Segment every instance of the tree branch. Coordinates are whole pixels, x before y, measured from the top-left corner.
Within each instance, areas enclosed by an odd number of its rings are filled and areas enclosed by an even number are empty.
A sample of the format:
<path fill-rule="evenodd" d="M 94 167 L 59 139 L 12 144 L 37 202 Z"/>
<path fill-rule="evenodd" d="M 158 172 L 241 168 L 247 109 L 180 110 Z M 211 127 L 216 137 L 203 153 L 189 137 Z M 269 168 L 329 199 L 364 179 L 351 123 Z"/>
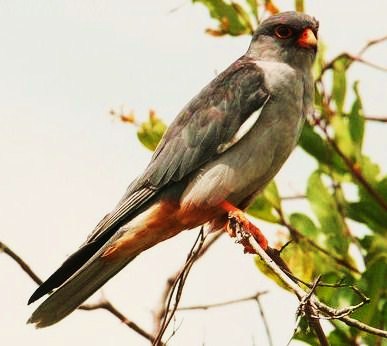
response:
<path fill-rule="evenodd" d="M 112 305 L 107 299 L 101 302 L 94 304 L 84 304 L 77 308 L 80 310 L 84 310 L 88 311 L 92 310 L 103 309 L 109 312 L 117 318 L 131 329 L 140 335 L 152 342 L 154 340 L 153 336 L 148 333 L 140 327 L 135 323 L 127 318 Z M 39 285 L 43 282 L 34 272 L 26 262 L 18 255 L 6 245 L 0 241 L 0 252 L 2 251 L 10 257 L 17 263 L 19 264 L 22 269 L 33 281 Z"/>
<path fill-rule="evenodd" d="M 176 273 L 168 278 L 165 285 L 160 301 L 159 307 L 155 310 L 154 314 L 155 324 L 155 330 L 156 332 L 160 330 L 161 326 L 162 319 L 166 312 L 166 303 L 173 286 L 180 274 L 184 269 L 186 264 L 184 264 Z M 204 241 L 204 243 L 199 252 L 195 260 L 196 261 L 203 257 L 211 246 L 225 233 L 221 231 L 217 231 L 219 232 L 214 232 L 207 235 Z"/>
<path fill-rule="evenodd" d="M 168 292 L 166 302 L 163 301 L 163 306 L 161 318 L 159 323 L 160 327 L 154 339 L 153 345 L 158 346 L 162 344 L 162 338 L 167 328 L 175 314 L 182 295 L 182 293 L 186 280 L 193 265 L 197 259 L 203 247 L 206 238 L 208 234 L 204 235 L 204 227 L 202 226 L 197 238 L 190 251 L 188 255 L 185 263 L 182 269 L 177 276 Z M 174 301 L 172 306 L 172 300 Z M 169 282 L 166 283 L 169 285 Z"/>
<path fill-rule="evenodd" d="M 261 291 L 263 292 L 258 292 L 253 295 L 245 297 L 232 300 L 224 301 L 224 302 L 208 304 L 204 305 L 198 305 L 183 307 L 177 308 L 178 311 L 202 310 L 206 310 L 214 308 L 223 307 L 228 305 L 237 304 L 243 302 L 251 301 L 255 301 L 261 296 L 267 293 L 267 291 Z"/>
<path fill-rule="evenodd" d="M 260 313 L 261 318 L 263 322 L 267 337 L 269 346 L 273 346 L 273 342 L 270 330 L 267 319 L 264 312 L 263 307 L 260 301 L 260 295 L 257 295 L 255 299 Z M 261 293 L 261 294 L 262 295 L 264 292 Z"/>
<path fill-rule="evenodd" d="M 303 234 L 297 229 L 295 228 L 286 221 L 284 216 L 282 210 L 280 210 L 276 209 L 279 215 L 281 224 L 286 227 L 289 231 L 291 235 L 295 236 L 296 239 L 302 239 L 304 240 L 310 245 L 322 253 L 330 258 L 331 258 L 339 265 L 353 272 L 358 274 L 360 273 L 358 269 L 354 267 L 354 266 L 343 259 L 325 249 Z"/>
<path fill-rule="evenodd" d="M 325 125 L 318 121 L 318 126 L 323 132 L 328 142 L 336 153 L 339 155 L 351 173 L 356 179 L 365 189 L 372 198 L 387 212 L 387 203 L 384 199 L 372 186 L 363 175 L 361 172 L 349 158 L 344 154 L 335 141 L 330 135 Z"/>
<path fill-rule="evenodd" d="M 368 325 L 346 315 L 342 316 L 342 309 L 335 309 L 319 301 L 312 291 L 308 293 L 303 290 L 296 282 L 296 281 L 287 275 L 279 266 L 259 245 L 252 235 L 251 235 L 244 230 L 241 225 L 235 222 L 235 231 L 238 232 L 240 238 L 246 240 L 258 255 L 265 263 L 297 297 L 302 305 L 309 306 L 313 313 L 312 317 L 320 320 L 320 313 L 325 316 L 339 320 L 348 325 L 359 329 L 368 333 L 380 336 L 387 339 L 387 331 L 382 330 Z"/>
<path fill-rule="evenodd" d="M 378 39 L 371 40 L 361 49 L 357 55 L 353 55 L 347 52 L 342 53 L 337 56 L 323 66 L 321 70 L 320 75 L 316 78 L 316 82 L 320 82 L 324 74 L 328 70 L 334 68 L 335 62 L 343 58 L 347 58 L 350 64 L 354 62 L 359 62 L 382 71 L 385 72 L 387 71 L 387 67 L 381 66 L 365 60 L 361 57 L 368 49 L 374 45 L 381 43 L 387 40 L 387 35 Z"/>
<path fill-rule="evenodd" d="M 377 122 L 387 123 L 387 117 L 383 116 L 364 116 L 364 119 L 368 121 L 372 121 Z"/>
<path fill-rule="evenodd" d="M 33 271 L 27 263 L 19 256 L 6 245 L 2 242 L 0 240 L 0 254 L 2 251 L 14 260 L 21 268 L 33 281 L 39 285 L 43 282 Z"/>
<path fill-rule="evenodd" d="M 130 320 L 118 310 L 107 300 L 102 301 L 94 304 L 85 304 L 81 305 L 78 309 L 80 310 L 89 311 L 101 309 L 105 310 L 109 312 L 116 317 L 123 323 L 131 329 L 148 340 L 153 343 L 155 339 L 153 336 L 140 327 L 134 322 Z M 160 346 L 165 344 L 159 343 Z"/>

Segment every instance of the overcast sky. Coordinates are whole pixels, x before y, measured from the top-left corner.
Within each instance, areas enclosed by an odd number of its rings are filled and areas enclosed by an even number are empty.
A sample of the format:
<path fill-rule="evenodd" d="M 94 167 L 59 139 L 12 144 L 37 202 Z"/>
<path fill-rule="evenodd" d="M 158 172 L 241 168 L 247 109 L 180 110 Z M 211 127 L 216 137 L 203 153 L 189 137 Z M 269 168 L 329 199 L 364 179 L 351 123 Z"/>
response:
<path fill-rule="evenodd" d="M 0 163 L 0 238 L 22 256 L 41 277 L 45 278 L 75 250 L 95 225 L 116 203 L 132 179 L 142 172 L 151 154 L 137 142 L 133 128 L 114 121 L 109 115 L 109 109 L 134 111 L 140 119 L 146 117 L 149 108 L 153 108 L 169 123 L 187 101 L 218 73 L 245 52 L 250 38 L 214 38 L 204 34 L 204 29 L 213 25 L 204 7 L 181 0 L 149 1 L 104 1 L 100 0 L 66 1 L 1 1 L 0 5 Z M 27 308 L 26 302 L 36 286 L 7 256 L 0 256 L 0 334 L 3 345 L 66 345 L 86 343 L 96 346 L 120 343 L 128 345 L 148 345 L 145 341 L 105 312 L 76 312 L 59 324 L 45 330 L 37 330 L 24 324 L 37 304 Z M 251 256 L 242 254 L 242 249 L 225 236 L 194 269 L 186 287 L 182 305 L 215 302 L 246 296 L 260 290 L 272 290 L 263 300 L 276 345 L 285 345 L 294 328 L 295 298 L 278 289 L 256 271 Z M 166 280 L 183 262 L 196 232 L 185 233 L 146 252 L 104 287 L 103 293 L 131 319 L 151 332 L 152 326 L 152 311 L 157 305 Z M 387 34 L 387 2 L 382 0 L 356 1 L 311 1 L 306 1 L 308 12 L 320 19 L 321 37 L 327 42 L 329 56 L 345 51 L 356 53 L 366 41 Z M 190 312 L 179 315 L 175 324 L 180 327 L 170 345 L 266 345 L 266 338 L 256 306 L 250 302 L 241 305 L 203 312 Z M 367 115 L 386 115 L 387 75 L 363 66 L 351 69 L 351 80 L 360 79 Z M 280 173 L 278 181 L 285 194 L 304 192 L 302 182 L 316 165 L 298 149 Z M 370 125 L 367 129 L 366 150 L 379 162 L 385 161 L 386 135 L 382 126 Z M 376 63 L 386 64 L 387 45 L 371 49 L 366 57 Z M 276 228 L 258 222 L 272 240 Z M 283 10 L 290 9 L 293 1 L 277 1 Z M 301 203 L 288 209 L 305 206 Z"/>

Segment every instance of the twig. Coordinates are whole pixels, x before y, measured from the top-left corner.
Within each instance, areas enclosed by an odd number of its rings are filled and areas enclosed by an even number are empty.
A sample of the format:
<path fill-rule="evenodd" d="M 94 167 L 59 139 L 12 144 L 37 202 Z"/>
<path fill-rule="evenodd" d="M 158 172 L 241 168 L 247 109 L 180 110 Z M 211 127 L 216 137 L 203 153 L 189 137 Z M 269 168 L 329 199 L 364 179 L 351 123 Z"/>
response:
<path fill-rule="evenodd" d="M 326 71 L 334 67 L 335 62 L 343 58 L 347 58 L 349 60 L 349 64 L 356 61 L 367 65 L 385 72 L 387 71 L 387 67 L 381 66 L 365 60 L 361 57 L 368 49 L 374 45 L 381 43 L 387 40 L 387 35 L 378 39 L 371 40 L 361 49 L 357 55 L 353 55 L 349 53 L 345 52 L 340 54 L 327 63 L 322 67 L 320 75 L 316 78 L 316 82 L 320 82 L 323 76 Z"/>
<path fill-rule="evenodd" d="M 86 304 L 82 305 L 77 309 L 84 310 L 90 310 L 103 309 L 109 312 L 116 317 L 134 331 L 145 338 L 152 342 L 154 340 L 153 336 L 148 333 L 140 327 L 135 323 L 131 321 L 120 312 L 119 312 L 109 301 L 105 300 L 99 303 L 93 304 Z M 2 251 L 10 257 L 17 263 L 19 264 L 22 269 L 33 281 L 39 285 L 43 282 L 34 272 L 26 262 L 6 245 L 0 241 L 0 252 Z"/>
<path fill-rule="evenodd" d="M 256 300 L 257 305 L 263 322 L 267 337 L 269 346 L 273 346 L 273 342 L 270 330 L 267 319 L 264 312 L 263 307 L 260 301 L 260 297 L 261 296 L 257 295 L 255 300 Z"/>
<path fill-rule="evenodd" d="M 372 121 L 377 122 L 387 123 L 387 117 L 383 116 L 384 117 L 376 116 L 364 116 L 364 119 L 368 121 Z"/>
<path fill-rule="evenodd" d="M 259 245 L 252 235 L 247 235 L 247 239 L 252 248 L 254 249 L 257 254 L 265 263 L 298 298 L 301 302 L 308 294 L 300 286 L 287 275 L 281 269 Z M 328 316 L 332 317 L 343 322 L 348 325 L 371 334 L 380 336 L 387 339 L 387 331 L 382 330 L 368 325 L 350 317 L 346 316 L 339 316 L 339 310 L 328 306 L 318 300 L 318 298 L 313 295 L 309 298 L 309 302 L 314 308 Z M 242 235 L 246 237 L 246 231 Z"/>
<path fill-rule="evenodd" d="M 184 266 L 174 282 L 168 294 L 168 299 L 166 300 L 166 304 L 158 332 L 154 339 L 153 345 L 157 346 L 161 345 L 162 338 L 176 311 L 181 298 L 182 293 L 186 280 L 193 265 L 199 253 L 203 246 L 206 236 L 204 233 L 204 227 L 202 226 L 197 238 L 190 251 L 188 255 Z M 173 305 L 171 304 L 174 296 L 174 301 Z"/>
<path fill-rule="evenodd" d="M 154 337 L 136 324 L 136 323 L 130 320 L 118 310 L 107 300 L 100 301 L 101 302 L 93 304 L 86 304 L 82 305 L 77 309 L 88 311 L 100 309 L 106 310 L 116 317 L 123 323 L 131 329 L 148 340 L 153 343 L 154 341 Z M 160 346 L 165 344 L 159 343 Z"/>
<path fill-rule="evenodd" d="M 288 201 L 296 200 L 305 199 L 306 197 L 306 195 L 302 194 L 298 195 L 288 196 L 281 197 L 281 200 Z"/>
<path fill-rule="evenodd" d="M 387 40 L 387 35 L 377 39 L 369 40 L 365 46 L 359 51 L 358 55 L 363 55 L 366 51 L 367 50 L 374 45 L 381 43 Z"/>
<path fill-rule="evenodd" d="M 177 279 L 179 275 L 183 270 L 185 266 L 185 263 L 175 274 L 169 277 L 166 281 L 165 287 L 162 294 L 160 301 L 159 308 L 154 312 L 155 326 L 155 330 L 156 332 L 160 330 L 161 324 L 162 319 L 166 311 L 165 308 L 168 297 L 173 285 Z M 195 260 L 196 261 L 203 257 L 203 256 L 207 251 L 224 233 L 223 231 L 220 231 L 208 234 L 204 242 L 204 244 L 200 250 Z"/>
<path fill-rule="evenodd" d="M 356 273 L 360 273 L 360 271 L 352 265 L 343 259 L 325 249 L 303 234 L 297 229 L 295 228 L 286 221 L 284 216 L 282 210 L 280 210 L 276 209 L 278 213 L 280 218 L 280 222 L 283 226 L 287 227 L 291 235 L 295 236 L 296 239 L 302 239 L 308 243 L 310 245 L 325 255 L 331 258 L 338 264 L 346 268 L 351 271 Z"/>
<path fill-rule="evenodd" d="M 250 296 L 232 300 L 225 301 L 223 302 L 210 304 L 190 306 L 177 308 L 178 311 L 200 310 L 205 310 L 213 308 L 223 307 L 228 305 L 237 304 L 242 302 L 251 301 L 255 301 L 262 295 L 266 294 L 268 292 L 266 291 L 262 291 Z"/>
<path fill-rule="evenodd" d="M 13 259 L 32 280 L 39 285 L 43 282 L 32 270 L 28 264 L 19 256 L 6 245 L 2 242 L 0 240 L 0 254 L 2 251 L 6 254 Z"/>
<path fill-rule="evenodd" d="M 383 198 L 371 185 L 366 179 L 361 172 L 349 158 L 344 154 L 335 141 L 330 135 L 325 125 L 318 121 L 319 128 L 323 131 L 327 141 L 331 146 L 335 152 L 339 155 L 351 173 L 356 179 L 365 189 L 372 198 L 387 212 L 387 202 Z"/>

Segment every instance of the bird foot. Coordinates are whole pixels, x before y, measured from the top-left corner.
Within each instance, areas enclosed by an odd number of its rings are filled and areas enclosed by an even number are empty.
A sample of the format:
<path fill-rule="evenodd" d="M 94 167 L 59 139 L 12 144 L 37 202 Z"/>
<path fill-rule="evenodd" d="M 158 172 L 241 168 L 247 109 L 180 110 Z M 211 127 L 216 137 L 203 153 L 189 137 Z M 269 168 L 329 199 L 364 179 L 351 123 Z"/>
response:
<path fill-rule="evenodd" d="M 249 243 L 248 238 L 252 235 L 262 248 L 266 251 L 268 248 L 268 242 L 266 238 L 260 230 L 248 220 L 244 212 L 226 201 L 224 201 L 221 205 L 222 208 L 228 212 L 228 221 L 225 228 L 230 237 L 236 237 L 236 241 L 244 246 L 244 253 L 256 253 Z"/>

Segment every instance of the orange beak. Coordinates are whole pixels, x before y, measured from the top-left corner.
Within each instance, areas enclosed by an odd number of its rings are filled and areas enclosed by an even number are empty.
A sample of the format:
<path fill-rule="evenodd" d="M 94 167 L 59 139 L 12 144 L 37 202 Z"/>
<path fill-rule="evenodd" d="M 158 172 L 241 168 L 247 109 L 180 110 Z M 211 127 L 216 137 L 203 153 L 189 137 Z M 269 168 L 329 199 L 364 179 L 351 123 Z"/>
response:
<path fill-rule="evenodd" d="M 317 39 L 315 35 L 311 29 L 310 28 L 306 28 L 301 34 L 297 42 L 298 42 L 299 45 L 304 48 L 316 48 L 317 46 Z"/>

